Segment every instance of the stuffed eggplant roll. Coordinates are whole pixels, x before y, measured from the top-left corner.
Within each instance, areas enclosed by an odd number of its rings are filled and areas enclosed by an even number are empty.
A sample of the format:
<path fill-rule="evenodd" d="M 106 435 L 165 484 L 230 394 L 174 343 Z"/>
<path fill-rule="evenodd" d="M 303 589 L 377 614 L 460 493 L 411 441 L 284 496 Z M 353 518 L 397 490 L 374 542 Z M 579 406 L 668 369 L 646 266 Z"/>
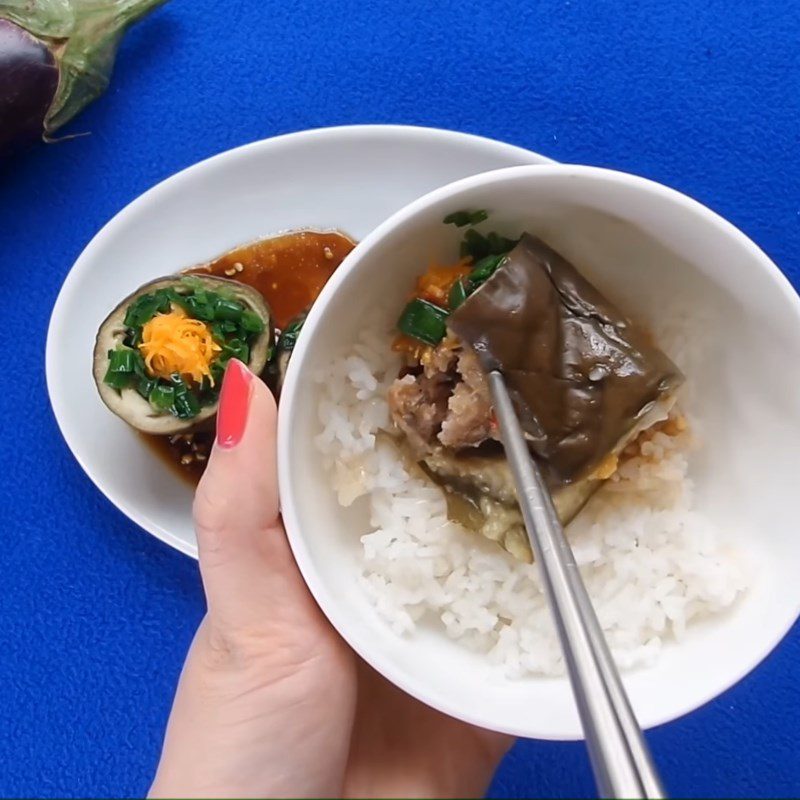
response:
<path fill-rule="evenodd" d="M 145 433 L 167 435 L 192 431 L 208 423 L 217 411 L 220 387 L 226 364 L 230 358 L 238 358 L 256 374 L 261 374 L 270 357 L 273 343 L 272 315 L 259 292 L 238 282 L 216 277 L 175 275 L 148 282 L 120 303 L 100 326 L 94 351 L 93 374 L 100 396 L 109 409 L 135 428 Z"/>

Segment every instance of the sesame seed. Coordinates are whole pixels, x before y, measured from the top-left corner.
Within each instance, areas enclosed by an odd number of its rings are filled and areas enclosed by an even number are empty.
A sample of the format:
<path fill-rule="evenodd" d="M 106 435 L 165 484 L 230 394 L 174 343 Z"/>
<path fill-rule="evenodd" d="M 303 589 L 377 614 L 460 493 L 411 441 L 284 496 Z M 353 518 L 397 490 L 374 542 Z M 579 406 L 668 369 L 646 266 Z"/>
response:
<path fill-rule="evenodd" d="M 196 461 L 201 462 L 203 462 L 207 460 L 207 455 L 206 455 L 202 453 L 197 453 L 195 456 Z"/>
<path fill-rule="evenodd" d="M 234 270 L 237 272 L 242 272 L 244 268 L 243 264 L 240 262 L 236 262 L 233 266 Z"/>
<path fill-rule="evenodd" d="M 232 276 L 236 273 L 236 269 L 232 267 L 223 271 L 226 276 Z"/>
<path fill-rule="evenodd" d="M 182 466 L 187 466 L 193 462 L 194 458 L 192 454 L 185 454 L 181 456 L 180 462 Z"/>
<path fill-rule="evenodd" d="M 332 260 L 334 256 L 332 251 L 330 247 L 326 246 L 324 248 L 323 246 L 323 251 L 324 257 L 328 260 Z"/>

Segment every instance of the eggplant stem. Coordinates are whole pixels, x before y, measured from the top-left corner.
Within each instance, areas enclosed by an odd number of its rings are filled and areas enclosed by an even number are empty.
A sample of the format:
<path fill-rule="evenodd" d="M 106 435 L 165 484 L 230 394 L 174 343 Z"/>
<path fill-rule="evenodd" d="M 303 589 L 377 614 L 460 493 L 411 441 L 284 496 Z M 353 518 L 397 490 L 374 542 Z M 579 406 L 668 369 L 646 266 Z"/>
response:
<path fill-rule="evenodd" d="M 168 0 L 38 0 L 34 4 L 27 0 L 0 0 L 0 18 L 4 17 L 16 23 L 43 42 L 51 50 L 59 69 L 59 81 L 56 93 L 44 120 L 45 139 L 105 91 L 109 83 L 119 43 L 126 29 Z"/>
<path fill-rule="evenodd" d="M 129 2 L 123 4 L 117 11 L 117 18 L 120 23 L 120 27 L 124 28 L 136 22 L 158 7 L 169 1 L 167 0 L 129 0 Z"/>

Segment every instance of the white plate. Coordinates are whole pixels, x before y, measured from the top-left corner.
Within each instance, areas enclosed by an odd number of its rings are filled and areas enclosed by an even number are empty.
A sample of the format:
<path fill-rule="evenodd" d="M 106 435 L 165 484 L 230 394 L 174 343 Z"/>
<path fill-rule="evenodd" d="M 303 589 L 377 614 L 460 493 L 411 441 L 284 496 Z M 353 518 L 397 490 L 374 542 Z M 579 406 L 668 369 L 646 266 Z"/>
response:
<path fill-rule="evenodd" d="M 549 159 L 520 148 L 463 133 L 401 126 L 354 126 L 308 131 L 274 138 L 231 150 L 189 168 L 157 185 L 122 210 L 91 241 L 68 274 L 54 308 L 47 338 L 46 375 L 52 407 L 65 440 L 88 476 L 113 504 L 138 525 L 175 548 L 196 558 L 197 550 L 191 518 L 191 488 L 155 457 L 136 433 L 107 410 L 98 397 L 90 371 L 96 329 L 112 308 L 124 297 L 144 282 L 205 260 L 241 243 L 288 229 L 305 227 L 338 228 L 360 240 L 396 210 L 431 190 L 472 174 L 507 166 L 550 163 Z"/>

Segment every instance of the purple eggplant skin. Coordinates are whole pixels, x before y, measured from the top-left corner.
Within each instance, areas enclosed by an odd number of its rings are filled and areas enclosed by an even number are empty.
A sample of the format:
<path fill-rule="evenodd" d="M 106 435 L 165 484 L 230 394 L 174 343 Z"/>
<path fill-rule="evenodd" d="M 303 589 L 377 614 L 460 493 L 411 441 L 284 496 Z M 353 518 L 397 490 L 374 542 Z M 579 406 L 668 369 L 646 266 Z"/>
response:
<path fill-rule="evenodd" d="M 168 0 L 0 0 L 0 160 L 36 141 L 53 141 L 53 134 L 105 91 L 109 84 L 119 43 L 128 28 Z"/>
<path fill-rule="evenodd" d="M 46 44 L 10 20 L 0 19 L 0 159 L 41 139 L 44 133 L 45 117 L 54 99 L 59 81 L 59 71 L 54 54 Z"/>

